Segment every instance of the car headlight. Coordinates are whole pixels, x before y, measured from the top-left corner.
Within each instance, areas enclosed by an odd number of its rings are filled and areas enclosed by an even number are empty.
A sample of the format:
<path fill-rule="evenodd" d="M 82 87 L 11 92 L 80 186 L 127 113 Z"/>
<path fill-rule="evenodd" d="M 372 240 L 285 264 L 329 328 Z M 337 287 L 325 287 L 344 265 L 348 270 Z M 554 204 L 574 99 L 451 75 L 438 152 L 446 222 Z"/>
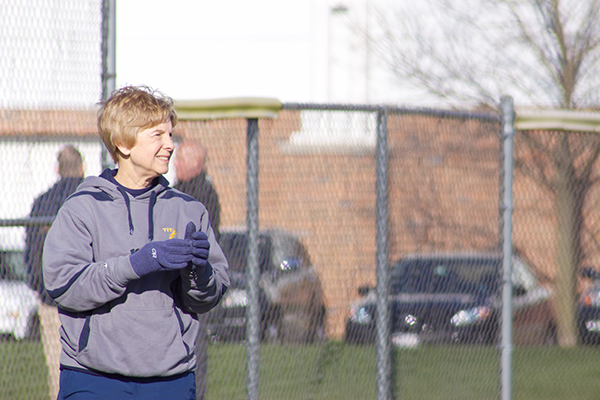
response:
<path fill-rule="evenodd" d="M 476 324 L 483 321 L 487 320 L 490 316 L 491 313 L 489 308 L 485 306 L 481 306 L 465 310 L 461 310 L 454 315 L 451 319 L 451 324 L 457 327 Z"/>
<path fill-rule="evenodd" d="M 222 301 L 222 306 L 225 308 L 246 307 L 248 303 L 246 290 L 240 289 L 229 289 Z"/>
<path fill-rule="evenodd" d="M 350 309 L 350 313 L 349 318 L 352 322 L 360 324 L 367 324 L 371 323 L 373 319 L 372 316 L 366 308 L 362 306 L 355 306 Z"/>

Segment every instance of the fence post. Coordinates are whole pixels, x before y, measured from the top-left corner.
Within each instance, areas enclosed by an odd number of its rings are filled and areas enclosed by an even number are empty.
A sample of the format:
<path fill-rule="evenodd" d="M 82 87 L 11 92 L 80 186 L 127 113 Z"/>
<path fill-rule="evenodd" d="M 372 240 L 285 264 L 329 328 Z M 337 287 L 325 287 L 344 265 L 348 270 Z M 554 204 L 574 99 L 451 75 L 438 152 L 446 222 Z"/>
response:
<path fill-rule="evenodd" d="M 260 323 L 258 286 L 259 282 L 258 231 L 258 118 L 247 118 L 247 218 L 248 240 L 248 281 L 247 285 L 248 295 L 247 322 L 247 378 L 248 400 L 258 400 L 259 388 L 259 354 L 260 348 L 259 337 Z"/>
<path fill-rule="evenodd" d="M 101 80 L 101 100 L 105 102 L 116 88 L 116 0 L 102 0 L 102 32 L 101 55 L 102 59 Z M 100 141 L 101 149 L 101 162 L 102 170 L 116 167 L 102 141 Z"/>
<path fill-rule="evenodd" d="M 247 366 L 247 376 L 246 383 L 248 400 L 258 400 L 259 392 L 259 362 L 260 340 L 259 272 L 258 179 L 258 139 L 259 131 L 258 124 L 259 118 L 277 118 L 282 105 L 279 100 L 271 98 L 261 98 L 245 97 L 243 98 L 226 98 L 210 100 L 189 100 L 177 101 L 175 104 L 179 120 L 209 120 L 235 118 L 245 118 L 247 122 L 247 211 L 246 215 L 248 235 L 247 264 L 247 293 L 248 305 L 246 311 Z"/>
<path fill-rule="evenodd" d="M 514 122 L 514 111 L 513 98 L 504 95 L 501 100 L 502 120 L 503 160 L 503 185 L 502 189 L 503 197 L 501 206 L 503 215 L 502 224 L 503 228 L 502 237 L 502 305 L 501 328 L 500 361 L 500 388 L 501 400 L 512 400 L 512 354 L 513 350 L 512 335 L 512 282 L 511 278 L 512 272 L 512 223 L 513 201 L 512 197 L 513 175 L 513 141 L 515 133 Z"/>
<path fill-rule="evenodd" d="M 376 321 L 377 327 L 377 400 L 388 400 L 392 398 L 391 361 L 391 355 L 388 298 L 388 267 L 387 262 L 388 254 L 388 228 L 387 224 L 388 216 L 388 156 L 387 135 L 388 107 L 381 107 L 377 113 L 376 171 L 376 239 L 377 301 L 377 317 Z"/>

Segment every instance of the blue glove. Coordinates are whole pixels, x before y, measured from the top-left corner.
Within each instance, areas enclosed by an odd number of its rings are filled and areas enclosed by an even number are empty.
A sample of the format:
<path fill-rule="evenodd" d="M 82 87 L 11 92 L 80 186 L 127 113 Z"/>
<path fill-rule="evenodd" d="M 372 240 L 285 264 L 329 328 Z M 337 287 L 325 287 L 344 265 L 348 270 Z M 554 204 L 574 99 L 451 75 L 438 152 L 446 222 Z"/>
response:
<path fill-rule="evenodd" d="M 180 239 L 170 239 L 170 240 L 151 242 L 147 244 L 130 256 L 130 261 L 133 268 L 137 275 L 141 277 L 152 272 L 170 270 L 184 269 L 193 258 L 193 249 L 190 240 Z"/>
<path fill-rule="evenodd" d="M 194 223 L 190 221 L 186 227 L 185 238 L 191 241 L 193 258 L 192 259 L 192 269 L 200 270 L 200 276 L 208 264 L 208 260 L 210 247 L 210 243 L 206 234 L 201 231 L 197 231 Z"/>

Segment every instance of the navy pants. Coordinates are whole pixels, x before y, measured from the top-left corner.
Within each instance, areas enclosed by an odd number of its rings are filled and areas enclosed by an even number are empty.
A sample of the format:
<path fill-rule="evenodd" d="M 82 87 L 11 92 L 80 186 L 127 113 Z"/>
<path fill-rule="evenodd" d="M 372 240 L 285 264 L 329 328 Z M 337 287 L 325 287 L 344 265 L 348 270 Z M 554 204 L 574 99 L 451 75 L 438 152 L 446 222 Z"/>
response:
<path fill-rule="evenodd" d="M 196 400 L 195 376 L 193 372 L 166 378 L 144 378 L 140 379 L 123 377 L 112 377 L 96 375 L 67 369 L 63 369 L 60 374 L 60 388 L 57 400 L 95 400 L 112 399 L 119 400 L 123 399 L 156 400 Z"/>

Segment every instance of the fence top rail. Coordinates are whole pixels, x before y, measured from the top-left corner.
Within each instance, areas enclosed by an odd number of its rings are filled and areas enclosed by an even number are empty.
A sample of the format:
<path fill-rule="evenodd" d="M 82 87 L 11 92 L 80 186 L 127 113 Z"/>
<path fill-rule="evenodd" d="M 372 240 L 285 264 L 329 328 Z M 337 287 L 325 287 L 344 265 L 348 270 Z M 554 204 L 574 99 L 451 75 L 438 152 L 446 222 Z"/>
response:
<path fill-rule="evenodd" d="M 514 124 L 516 129 L 523 130 L 557 130 L 583 132 L 600 132 L 600 112 L 595 112 L 575 110 L 555 109 L 546 110 L 544 109 L 529 109 L 523 108 L 515 110 L 515 117 Z"/>
<path fill-rule="evenodd" d="M 52 217 L 30 217 L 26 218 L 4 219 L 0 219 L 0 227 L 11 227 L 28 226 L 51 225 L 55 218 L 53 215 Z"/>
<path fill-rule="evenodd" d="M 240 97 L 236 98 L 228 98 L 197 100 L 180 100 L 175 102 L 175 107 L 177 111 L 179 120 L 212 120 L 217 119 L 240 118 L 252 119 L 257 118 L 277 118 L 278 112 L 281 108 L 282 103 L 278 100 L 273 98 L 251 97 Z"/>
<path fill-rule="evenodd" d="M 392 114 L 400 114 L 427 115 L 444 118 L 462 118 L 477 119 L 490 122 L 501 122 L 501 114 L 469 112 L 467 111 L 445 110 L 422 108 L 410 108 L 381 104 L 380 105 L 328 103 L 321 104 L 315 103 L 282 103 L 282 110 L 308 110 L 317 111 L 321 110 L 328 111 L 352 111 L 373 112 L 386 111 Z"/>

